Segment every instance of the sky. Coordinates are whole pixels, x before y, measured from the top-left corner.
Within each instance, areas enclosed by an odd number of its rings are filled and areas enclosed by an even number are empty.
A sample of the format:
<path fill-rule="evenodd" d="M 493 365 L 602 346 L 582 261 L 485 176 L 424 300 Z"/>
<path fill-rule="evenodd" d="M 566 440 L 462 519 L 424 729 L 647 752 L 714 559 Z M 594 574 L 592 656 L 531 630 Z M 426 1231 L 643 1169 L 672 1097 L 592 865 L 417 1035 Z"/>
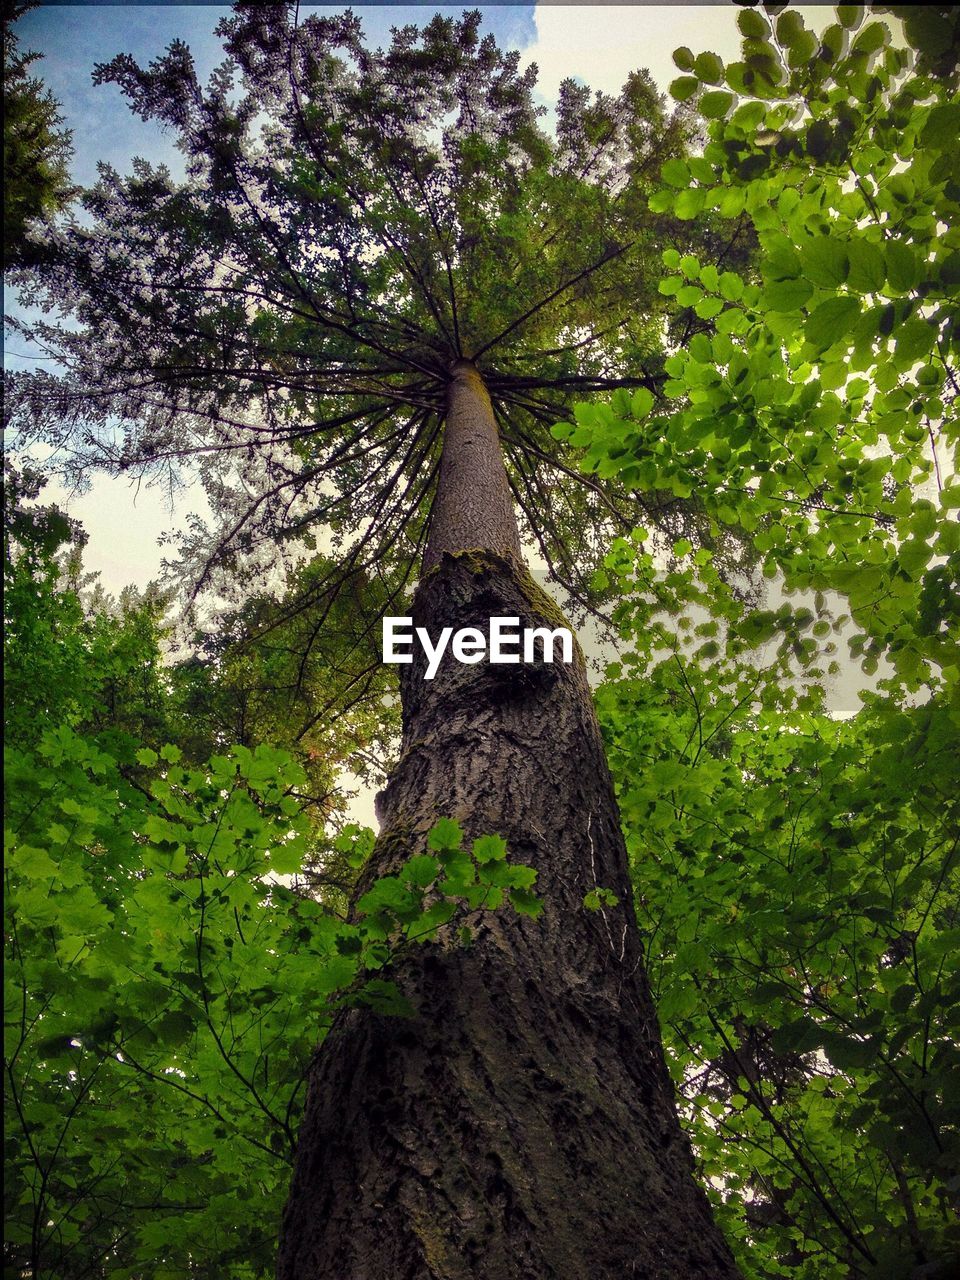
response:
<path fill-rule="evenodd" d="M 22 45 L 43 55 L 34 67 L 60 103 L 74 143 L 73 179 L 81 186 L 95 182 L 99 160 L 126 172 L 134 155 L 168 163 L 174 172 L 180 172 L 180 159 L 170 137 L 132 115 L 116 85 L 93 85 L 92 68 L 123 51 L 146 63 L 161 54 L 175 37 L 190 45 L 202 78 L 223 58 L 215 27 L 229 9 L 220 5 L 44 4 L 26 14 L 17 27 Z M 588 5 L 552 3 L 522 6 L 503 4 L 481 6 L 485 26 L 502 46 L 519 49 L 523 63 L 537 63 L 542 104 L 551 107 L 564 77 L 572 76 L 599 90 L 618 92 L 631 71 L 645 66 L 663 91 L 678 73 L 672 60 L 673 49 L 685 44 L 696 52 L 711 49 L 727 60 L 739 50 L 735 5 Z M 183 491 L 171 508 L 169 495 L 160 489 L 100 476 L 85 494 L 75 496 L 49 486 L 44 499 L 60 501 L 84 525 L 89 537 L 84 559 L 89 570 L 100 572 L 103 586 L 114 595 L 130 582 L 141 587 L 158 575 L 165 552 L 159 541 L 164 532 L 181 526 L 191 511 L 205 512 L 205 496 L 194 487 Z M 423 24 L 439 6 L 354 4 L 371 44 L 387 43 L 391 26 L 408 23 Z M 34 366 L 21 339 L 8 342 L 5 360 L 13 368 Z M 800 8 L 810 26 L 822 25 L 831 11 L 822 7 Z M 450 4 L 444 8 L 456 12 L 467 6 Z"/>

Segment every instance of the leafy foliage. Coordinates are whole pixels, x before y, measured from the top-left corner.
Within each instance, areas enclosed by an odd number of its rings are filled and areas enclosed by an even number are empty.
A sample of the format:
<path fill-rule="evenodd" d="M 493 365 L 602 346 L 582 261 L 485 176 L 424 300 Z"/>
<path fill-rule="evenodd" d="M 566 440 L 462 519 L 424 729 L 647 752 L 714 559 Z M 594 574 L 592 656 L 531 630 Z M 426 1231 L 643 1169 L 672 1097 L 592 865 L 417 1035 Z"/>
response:
<path fill-rule="evenodd" d="M 28 470 L 19 473 L 7 460 L 4 471 L 4 599 L 5 741 L 11 744 L 34 743 L 42 729 L 64 725 L 151 737 L 164 729 L 162 674 L 158 648 L 165 601 L 151 589 L 141 598 L 131 590 L 114 609 L 87 610 L 83 596 L 97 596 L 82 575 L 82 550 L 87 535 L 59 507 L 33 505 L 43 489 L 44 478 Z"/>
<path fill-rule="evenodd" d="M 382 784 L 395 747 L 399 716 L 394 682 L 381 660 L 379 632 L 369 621 L 392 608 L 380 580 L 356 572 L 342 582 L 340 591 L 311 599 L 311 587 L 333 570 L 331 560 L 318 555 L 292 572 L 280 597 L 252 593 L 238 608 L 209 612 L 193 636 L 191 650 L 169 667 L 168 732 L 192 759 L 201 759 L 219 744 L 235 743 L 252 749 L 263 740 L 290 750 L 306 773 L 307 782 L 298 795 L 320 834 L 330 819 L 336 821 L 345 805 L 345 770 L 367 788 Z"/>
<path fill-rule="evenodd" d="M 960 716 L 945 698 L 911 708 L 871 693 L 857 716 L 842 722 L 826 716 L 810 688 L 791 707 L 790 662 L 724 641 L 716 619 L 685 603 L 670 626 L 652 621 L 653 607 L 622 613 L 625 631 L 635 647 L 619 673 L 597 695 L 633 865 L 640 921 L 669 1057 L 705 1177 L 716 1180 L 720 1217 L 747 1277 L 909 1276 L 915 1263 L 949 1257 L 956 1248 L 956 1171 L 960 1148 L 955 1089 L 960 984 L 956 965 L 960 876 L 957 860 Z M 697 572 L 691 565 L 668 575 L 683 599 Z M 720 634 L 720 655 L 711 661 L 694 656 Z M 729 632 L 735 632 L 738 606 L 728 601 Z"/>
<path fill-rule="evenodd" d="M 627 647 L 597 695 L 632 858 L 638 908 L 669 1056 L 704 1175 L 711 1180 L 718 1213 L 748 1278 L 946 1275 L 956 1256 L 960 1128 L 955 1086 L 960 1005 L 958 978 L 958 729 L 956 366 L 956 187 L 951 151 L 959 111 L 955 69 L 927 18 L 906 24 L 913 51 L 891 47 L 887 26 L 850 5 L 816 38 L 796 11 L 739 13 L 744 58 L 725 67 L 717 55 L 678 50 L 675 92 L 710 120 L 703 155 L 670 162 L 651 204 L 685 219 L 706 208 L 752 228 L 760 247 L 758 272 L 735 272 L 667 247 L 660 289 L 694 311 L 706 327 L 668 357 L 663 388 L 582 407 L 555 432 L 586 450 L 584 466 L 600 476 L 616 475 L 638 490 L 697 495 L 715 526 L 744 529 L 763 564 L 769 599 L 753 600 L 718 573 L 710 543 L 658 542 L 641 529 L 613 544 L 603 573 L 623 597 L 617 613 Z M 829 716 L 824 690 L 835 675 L 859 680 L 862 709 L 847 721 Z"/>
<path fill-rule="evenodd" d="M 908 53 L 889 46 L 886 26 L 874 21 L 856 34 L 838 23 L 823 35 L 827 56 L 808 59 L 809 34 L 794 13 L 779 16 L 777 44 L 761 14 L 744 11 L 740 24 L 749 32 L 764 27 L 763 55 L 750 53 L 760 37 L 747 35 L 744 55 L 768 61 L 748 86 L 745 61 L 725 68 L 726 83 L 749 97 L 713 123 L 702 157 L 673 161 L 663 174 L 670 183 L 651 202 L 680 212 L 685 195 L 734 221 L 751 221 L 762 249 L 758 280 L 667 248 L 661 289 L 695 310 L 711 327 L 668 358 L 662 394 L 656 401 L 644 391 L 580 411 L 580 425 L 561 424 L 554 433 L 588 447 L 587 466 L 602 476 L 616 475 L 639 491 L 696 492 L 717 528 L 736 525 L 751 534 L 768 576 L 782 575 L 787 587 L 843 594 L 859 631 L 851 641 L 869 673 L 883 655 L 907 689 L 960 675 L 960 647 L 951 629 L 960 527 L 949 515 L 960 503 L 954 456 L 956 444 L 957 202 L 951 152 L 960 105 L 949 82 L 907 71 Z M 796 643 L 816 620 L 802 613 Z"/>

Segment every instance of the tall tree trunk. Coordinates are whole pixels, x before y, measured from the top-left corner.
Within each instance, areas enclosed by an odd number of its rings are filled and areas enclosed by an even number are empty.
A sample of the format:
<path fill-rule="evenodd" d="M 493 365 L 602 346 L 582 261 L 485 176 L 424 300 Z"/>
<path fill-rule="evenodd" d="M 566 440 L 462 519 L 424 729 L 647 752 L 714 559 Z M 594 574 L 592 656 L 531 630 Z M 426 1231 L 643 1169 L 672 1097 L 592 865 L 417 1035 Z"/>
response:
<path fill-rule="evenodd" d="M 475 365 L 462 359 L 453 364 L 447 394 L 447 409 L 437 495 L 431 515 L 430 531 L 423 564 L 424 575 L 438 566 L 444 553 L 455 554 L 471 549 L 487 549 L 521 561 L 521 548 L 512 497 L 502 456 L 498 430 L 487 390 Z"/>
<path fill-rule="evenodd" d="M 447 657 L 433 681 L 425 682 L 423 656 L 401 669 L 404 731 L 401 760 L 379 802 L 383 826 L 368 874 L 381 876 L 424 847 L 426 834 L 440 816 L 456 817 L 469 835 L 504 835 L 513 858 L 536 867 L 544 911 L 537 921 L 501 910 L 479 918 L 469 948 L 442 941 L 417 950 L 396 979 L 419 1013 L 411 1021 L 354 1009 L 339 1016 L 322 1047 L 310 1084 L 290 1197 L 284 1217 L 278 1275 L 284 1280 L 724 1280 L 738 1274 L 694 1177 L 688 1144 L 680 1130 L 643 967 L 618 812 L 580 653 L 572 665 L 464 666 Z M 442 626 L 486 628 L 492 615 L 520 616 L 521 626 L 560 625 L 557 607 L 533 582 L 521 563 L 517 530 L 490 400 L 476 369 L 462 361 L 452 368 L 441 473 L 424 573 L 414 604 L 415 622 L 435 636 Z M 584 895 L 598 886 L 613 890 L 621 905 L 595 913 L 583 908 Z"/>

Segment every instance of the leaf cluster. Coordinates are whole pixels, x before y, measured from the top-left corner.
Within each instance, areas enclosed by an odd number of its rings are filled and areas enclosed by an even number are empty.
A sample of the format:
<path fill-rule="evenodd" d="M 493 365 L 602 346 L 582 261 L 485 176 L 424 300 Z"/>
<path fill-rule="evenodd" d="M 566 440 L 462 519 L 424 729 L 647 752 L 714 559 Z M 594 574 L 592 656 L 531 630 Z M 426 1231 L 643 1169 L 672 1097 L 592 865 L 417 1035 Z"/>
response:
<path fill-rule="evenodd" d="M 847 5 L 817 38 L 793 10 L 740 12 L 743 58 L 727 66 L 715 55 L 678 50 L 675 95 L 698 106 L 708 124 L 703 153 L 667 164 L 653 206 L 692 219 L 705 209 L 752 228 L 760 248 L 756 269 L 743 271 L 667 248 L 659 289 L 695 311 L 705 327 L 668 356 L 663 390 L 581 407 L 555 432 L 581 449 L 590 473 L 618 476 L 637 490 L 696 494 L 712 527 L 740 529 L 763 565 L 767 588 L 751 598 L 720 570 L 709 538 L 678 538 L 666 547 L 642 527 L 613 542 L 603 569 L 626 645 L 597 698 L 625 826 L 648 962 L 672 1068 L 704 1177 L 745 1276 L 852 1277 L 946 1275 L 957 1253 L 958 1071 L 958 714 L 956 406 L 957 189 L 951 151 L 959 111 L 953 67 L 926 10 L 905 27 L 913 48 L 892 47 L 886 25 Z M 834 678 L 856 685 L 862 709 L 845 721 L 828 713 Z"/>
<path fill-rule="evenodd" d="M 755 649 L 735 658 L 727 646 L 714 661 L 695 660 L 679 645 L 664 657 L 661 638 L 637 616 L 629 623 L 635 658 L 598 692 L 598 702 L 628 840 L 648 967 L 682 1111 L 718 1215 L 748 1278 L 909 1276 L 918 1263 L 945 1264 L 955 1253 L 960 1120 L 954 1086 L 960 1024 L 958 820 L 960 717 L 943 697 L 911 709 L 874 695 L 853 719 L 840 722 L 807 707 L 784 708 L 777 661 L 764 665 Z"/>
<path fill-rule="evenodd" d="M 686 217 L 688 199 L 731 220 L 751 222 L 760 245 L 759 274 L 725 271 L 695 255 L 666 249 L 660 290 L 691 307 L 710 326 L 668 357 L 663 392 L 588 407 L 554 433 L 586 449 L 586 470 L 615 476 L 638 492 L 696 493 L 715 535 L 725 528 L 744 530 L 762 557 L 764 573 L 794 589 L 843 595 L 857 628 L 848 645 L 870 675 L 883 659 L 907 690 L 960 677 L 954 602 L 959 546 L 956 411 L 957 379 L 958 187 L 953 177 L 952 150 L 960 105 L 949 83 L 911 69 L 910 51 L 890 46 L 887 27 L 847 10 L 822 38 L 824 50 L 851 37 L 849 52 L 812 60 L 792 56 L 805 30 L 797 13 L 783 13 L 762 57 L 774 60 L 746 99 L 713 121 L 703 155 L 665 165 L 666 185 L 651 202 Z M 740 14 L 747 55 L 765 18 L 751 10 Z"/>

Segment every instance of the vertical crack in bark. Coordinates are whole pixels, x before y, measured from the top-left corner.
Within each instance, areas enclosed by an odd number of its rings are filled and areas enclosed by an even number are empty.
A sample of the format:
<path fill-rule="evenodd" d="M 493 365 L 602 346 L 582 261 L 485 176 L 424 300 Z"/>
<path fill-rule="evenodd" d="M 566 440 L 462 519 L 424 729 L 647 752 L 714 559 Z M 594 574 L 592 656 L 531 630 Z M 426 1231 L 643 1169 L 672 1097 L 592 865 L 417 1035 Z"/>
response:
<path fill-rule="evenodd" d="M 420 649 L 401 675 L 404 727 L 401 759 L 378 803 L 382 829 L 362 886 L 424 848 L 427 833 L 440 815 L 458 819 L 469 837 L 503 834 L 515 860 L 536 866 L 544 911 L 537 921 L 503 911 L 471 918 L 475 941 L 465 948 L 446 935 L 409 957 L 394 976 L 418 1013 L 413 1019 L 391 1019 L 360 1008 L 337 1016 L 312 1073 L 290 1197 L 284 1217 L 278 1273 L 283 1280 L 733 1280 L 738 1273 L 694 1176 L 689 1144 L 680 1129 L 644 969 L 617 806 L 580 653 L 571 665 L 467 666 L 446 657 L 433 681 L 424 681 L 425 657 Z M 518 616 L 521 626 L 557 625 L 557 607 L 524 570 L 489 398 L 474 367 L 454 367 L 440 484 L 424 574 L 414 602 L 414 620 L 435 638 L 441 627 L 487 626 L 491 615 Z M 598 884 L 617 893 L 620 906 L 589 912 L 583 896 Z"/>

